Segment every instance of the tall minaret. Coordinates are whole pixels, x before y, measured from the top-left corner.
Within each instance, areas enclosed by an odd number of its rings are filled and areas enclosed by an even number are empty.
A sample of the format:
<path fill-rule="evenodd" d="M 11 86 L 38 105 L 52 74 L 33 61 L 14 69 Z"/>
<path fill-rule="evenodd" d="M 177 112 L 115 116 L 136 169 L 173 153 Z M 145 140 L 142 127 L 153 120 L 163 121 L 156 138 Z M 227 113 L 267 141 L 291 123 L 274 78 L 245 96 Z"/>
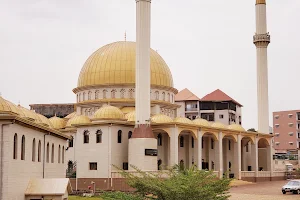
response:
<path fill-rule="evenodd" d="M 142 170 L 157 170 L 157 141 L 155 138 L 150 125 L 150 78 L 150 32 L 151 10 L 151 0 L 136 0 L 136 82 L 135 91 L 136 95 L 135 102 L 135 107 L 136 117 L 135 128 L 133 132 L 132 137 L 129 141 L 129 159 L 129 165 L 133 165 L 137 167 Z"/>
<path fill-rule="evenodd" d="M 258 131 L 264 133 L 269 133 L 269 112 L 268 89 L 268 71 L 267 52 L 267 48 L 270 42 L 270 36 L 267 31 L 266 8 L 266 0 L 256 0 L 256 33 L 253 38 L 253 41 L 256 46 L 257 56 L 257 96 L 258 102 L 257 100 L 258 106 Z"/>

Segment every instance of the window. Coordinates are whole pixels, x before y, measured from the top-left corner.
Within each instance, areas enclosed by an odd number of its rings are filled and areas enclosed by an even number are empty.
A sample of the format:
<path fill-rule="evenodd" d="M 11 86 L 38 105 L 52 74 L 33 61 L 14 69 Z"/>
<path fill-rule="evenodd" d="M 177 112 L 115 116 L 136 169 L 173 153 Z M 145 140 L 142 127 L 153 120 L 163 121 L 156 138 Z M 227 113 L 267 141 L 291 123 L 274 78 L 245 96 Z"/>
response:
<path fill-rule="evenodd" d="M 90 90 L 88 93 L 88 100 L 91 100 L 92 98 L 92 92 Z"/>
<path fill-rule="evenodd" d="M 122 143 L 122 131 L 120 129 L 118 132 L 118 143 Z"/>
<path fill-rule="evenodd" d="M 132 131 L 129 131 L 128 134 L 128 138 L 129 140 L 132 136 Z"/>
<path fill-rule="evenodd" d="M 73 137 L 67 141 L 69 141 L 69 143 L 68 147 L 73 147 Z"/>
<path fill-rule="evenodd" d="M 103 90 L 103 99 L 106 99 L 107 97 L 107 90 Z"/>
<path fill-rule="evenodd" d="M 65 147 L 63 145 L 62 152 L 62 163 L 64 163 L 64 157 Z"/>
<path fill-rule="evenodd" d="M 289 142 L 290 145 L 293 145 L 293 142 Z"/>
<path fill-rule="evenodd" d="M 231 150 L 231 142 L 232 141 L 228 140 L 228 149 Z"/>
<path fill-rule="evenodd" d="M 211 139 L 211 149 L 214 149 L 214 141 L 215 140 Z"/>
<path fill-rule="evenodd" d="M 180 147 L 184 147 L 184 137 L 182 136 L 180 136 Z"/>
<path fill-rule="evenodd" d="M 35 162 L 35 155 L 36 147 L 35 138 L 33 139 L 32 148 L 32 161 Z"/>
<path fill-rule="evenodd" d="M 159 91 L 155 91 L 155 100 L 159 100 Z"/>
<path fill-rule="evenodd" d="M 52 144 L 52 148 L 51 157 L 51 163 L 54 163 L 54 144 Z"/>
<path fill-rule="evenodd" d="M 47 151 L 46 162 L 49 163 L 49 152 L 50 150 L 49 143 L 47 143 Z"/>
<path fill-rule="evenodd" d="M 134 98 L 134 89 L 130 89 L 129 92 L 129 98 L 132 98 L 130 99 Z"/>
<path fill-rule="evenodd" d="M 224 117 L 223 113 L 222 115 L 221 113 L 219 116 L 220 119 L 223 119 Z"/>
<path fill-rule="evenodd" d="M 85 92 L 83 92 L 83 101 L 85 101 Z"/>
<path fill-rule="evenodd" d="M 111 97 L 112 99 L 116 98 L 116 90 L 114 88 L 111 92 Z"/>
<path fill-rule="evenodd" d="M 157 137 L 157 140 L 158 146 L 162 146 L 162 134 L 159 133 Z"/>
<path fill-rule="evenodd" d="M 83 135 L 84 139 L 83 137 L 84 143 L 89 143 L 89 132 L 86 130 L 85 130 Z"/>
<path fill-rule="evenodd" d="M 289 136 L 293 136 L 293 132 L 291 132 L 290 131 Z"/>
<path fill-rule="evenodd" d="M 21 147 L 21 160 L 25 160 L 25 137 L 23 134 L 22 138 Z"/>
<path fill-rule="evenodd" d="M 61 146 L 59 144 L 58 153 L 58 163 L 60 163 L 61 150 Z"/>
<path fill-rule="evenodd" d="M 202 140 L 201 142 L 202 144 L 201 145 L 203 150 L 204 146 L 204 141 L 203 136 L 201 140 Z"/>
<path fill-rule="evenodd" d="M 41 142 L 39 139 L 38 148 L 38 162 L 41 162 Z"/>
<path fill-rule="evenodd" d="M 275 115 L 274 117 L 275 119 L 279 119 L 279 115 Z"/>
<path fill-rule="evenodd" d="M 96 90 L 95 93 L 95 99 L 99 99 L 99 90 Z"/>
<path fill-rule="evenodd" d="M 95 162 L 90 162 L 89 164 L 90 170 L 97 170 L 97 163 Z"/>
<path fill-rule="evenodd" d="M 278 142 L 274 143 L 278 146 L 279 146 L 280 142 Z"/>
<path fill-rule="evenodd" d="M 18 138 L 16 133 L 15 132 L 14 138 L 14 142 L 13 155 L 13 159 L 17 159 L 18 145 Z"/>
<path fill-rule="evenodd" d="M 167 97 L 167 101 L 170 102 L 170 93 L 168 93 Z"/>
<path fill-rule="evenodd" d="M 101 130 L 97 130 L 96 135 L 96 143 L 102 143 L 102 131 Z"/>
<path fill-rule="evenodd" d="M 128 170 L 128 162 L 124 162 L 123 165 L 123 170 Z"/>
<path fill-rule="evenodd" d="M 171 96 L 171 103 L 173 103 L 173 93 Z"/>
<path fill-rule="evenodd" d="M 123 98 L 125 98 L 125 89 L 121 89 L 120 93 L 120 97 Z"/>
<path fill-rule="evenodd" d="M 288 114 L 288 117 L 291 118 L 292 118 L 293 114 Z"/>
<path fill-rule="evenodd" d="M 246 152 L 249 152 L 249 143 L 247 143 L 246 146 Z"/>
<path fill-rule="evenodd" d="M 193 149 L 194 147 L 194 138 L 192 136 L 191 142 L 193 143 L 191 145 Z"/>
<path fill-rule="evenodd" d="M 162 95 L 162 100 L 165 101 L 165 92 L 163 92 Z"/>
<path fill-rule="evenodd" d="M 275 128 L 278 128 L 279 126 L 279 124 L 275 124 Z"/>
<path fill-rule="evenodd" d="M 293 123 L 289 123 L 289 125 L 288 123 L 289 127 L 293 127 Z"/>

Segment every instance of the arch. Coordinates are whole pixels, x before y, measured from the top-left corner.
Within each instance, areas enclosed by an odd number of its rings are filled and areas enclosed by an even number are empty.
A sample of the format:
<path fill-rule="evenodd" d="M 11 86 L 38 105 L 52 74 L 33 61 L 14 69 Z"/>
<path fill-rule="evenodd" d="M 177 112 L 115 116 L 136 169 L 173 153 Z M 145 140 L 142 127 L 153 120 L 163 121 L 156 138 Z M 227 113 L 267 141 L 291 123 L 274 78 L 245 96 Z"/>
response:
<path fill-rule="evenodd" d="M 85 92 L 83 92 L 83 101 L 85 101 Z"/>
<path fill-rule="evenodd" d="M 121 99 L 125 98 L 125 89 L 121 89 L 120 92 L 120 98 L 123 98 Z"/>
<path fill-rule="evenodd" d="M 152 130 L 154 131 L 152 132 L 160 133 L 164 132 L 167 133 L 168 136 L 171 137 L 171 130 L 168 128 L 157 128 Z"/>
<path fill-rule="evenodd" d="M 95 93 L 95 99 L 99 99 L 99 90 L 96 90 Z"/>
<path fill-rule="evenodd" d="M 258 148 L 268 148 L 266 147 L 270 146 L 270 144 L 266 138 L 260 138 L 258 141 Z"/>
<path fill-rule="evenodd" d="M 35 162 L 36 152 L 35 154 L 36 149 L 36 145 L 35 138 L 33 139 L 32 148 L 32 161 Z"/>
<path fill-rule="evenodd" d="M 58 163 L 60 163 L 61 153 L 61 146 L 59 144 L 58 153 Z"/>
<path fill-rule="evenodd" d="M 54 163 L 54 144 L 52 142 L 52 146 L 51 159 L 51 163 Z"/>
<path fill-rule="evenodd" d="M 193 138 L 194 136 L 196 140 L 198 138 L 197 135 L 197 130 L 190 129 L 178 128 L 178 131 L 179 135 L 183 132 L 187 132 L 192 134 Z"/>
<path fill-rule="evenodd" d="M 21 160 L 25 160 L 25 137 L 23 134 L 21 142 Z"/>
<path fill-rule="evenodd" d="M 218 137 L 217 133 L 210 132 L 206 132 L 202 135 L 205 136 L 210 136 L 216 141 L 218 141 Z"/>
<path fill-rule="evenodd" d="M 63 145 L 62 152 L 62 163 L 64 163 L 65 157 L 64 159 L 65 147 Z"/>
<path fill-rule="evenodd" d="M 47 144 L 47 149 L 46 162 L 49 163 L 49 156 L 50 152 L 49 141 Z"/>
<path fill-rule="evenodd" d="M 122 130 L 119 130 L 118 133 L 118 138 L 117 136 L 118 142 L 118 143 L 122 143 Z"/>
<path fill-rule="evenodd" d="M 14 140 L 13 155 L 13 159 L 17 159 L 17 156 L 18 152 L 17 154 L 18 150 L 18 137 L 16 132 L 14 136 Z"/>
<path fill-rule="evenodd" d="M 168 93 L 167 96 L 167 101 L 170 102 L 170 93 Z"/>
<path fill-rule="evenodd" d="M 102 130 L 100 129 L 96 131 L 96 143 L 102 143 Z"/>
<path fill-rule="evenodd" d="M 87 130 L 85 130 L 83 134 L 83 143 L 86 143 L 84 144 L 89 143 L 89 131 Z"/>
<path fill-rule="evenodd" d="M 132 131 L 129 131 L 128 134 L 128 138 L 129 140 L 132 136 Z"/>
<path fill-rule="evenodd" d="M 107 97 L 107 90 L 105 88 L 103 91 L 103 99 L 106 99 Z"/>
<path fill-rule="evenodd" d="M 159 100 L 159 91 L 155 91 L 155 100 Z"/>
<path fill-rule="evenodd" d="M 162 91 L 162 100 L 165 101 L 166 96 L 164 91 L 163 93 Z"/>
<path fill-rule="evenodd" d="M 111 90 L 111 98 L 114 99 L 116 98 L 116 91 L 117 93 L 116 89 L 112 89 L 114 90 Z"/>
<path fill-rule="evenodd" d="M 88 93 L 88 100 L 91 100 L 92 98 L 92 92 L 90 90 Z"/>
<path fill-rule="evenodd" d="M 230 138 L 231 139 L 235 142 L 237 142 L 237 135 L 227 134 L 223 134 L 223 135 L 222 139 L 226 138 Z"/>
<path fill-rule="evenodd" d="M 182 136 L 181 135 L 179 139 L 180 147 L 184 147 L 184 137 Z"/>
<path fill-rule="evenodd" d="M 242 136 L 241 140 L 243 141 L 244 140 L 249 140 L 251 143 L 252 144 L 256 143 L 254 141 L 254 137 L 252 136 Z"/>
<path fill-rule="evenodd" d="M 41 140 L 39 140 L 38 147 L 38 162 L 41 162 Z"/>

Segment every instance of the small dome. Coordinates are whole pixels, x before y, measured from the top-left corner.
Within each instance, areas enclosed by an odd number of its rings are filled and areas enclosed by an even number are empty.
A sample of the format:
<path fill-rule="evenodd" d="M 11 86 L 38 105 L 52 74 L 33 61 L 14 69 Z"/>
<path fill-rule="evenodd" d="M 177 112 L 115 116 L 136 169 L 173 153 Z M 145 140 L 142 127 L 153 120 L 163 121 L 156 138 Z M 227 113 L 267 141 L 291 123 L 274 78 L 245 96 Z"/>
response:
<path fill-rule="evenodd" d="M 156 123 L 169 123 L 173 122 L 172 118 L 166 115 L 160 114 L 156 114 L 158 115 L 153 115 L 155 116 L 151 117 L 151 122 Z"/>
<path fill-rule="evenodd" d="M 36 113 L 35 113 L 39 119 L 40 119 L 38 123 L 43 125 L 50 126 L 48 127 L 53 128 L 53 126 L 50 120 L 46 117 L 40 114 Z"/>
<path fill-rule="evenodd" d="M 72 127 L 73 125 L 80 124 L 86 124 L 91 123 L 91 121 L 88 117 L 83 115 L 78 115 L 80 116 L 74 116 L 73 118 L 69 119 L 66 125 L 66 127 Z"/>
<path fill-rule="evenodd" d="M 200 118 L 193 120 L 193 122 L 195 125 L 204 126 L 210 126 L 210 124 L 207 120 Z"/>
<path fill-rule="evenodd" d="M 66 125 L 66 121 L 63 119 L 55 116 L 49 119 L 52 124 L 53 128 L 56 129 L 61 129 L 65 127 Z"/>
<path fill-rule="evenodd" d="M 11 112 L 17 114 L 19 114 L 19 110 L 17 106 L 10 102 L 6 100 L 1 97 L 0 98 L 0 112 Z"/>
<path fill-rule="evenodd" d="M 127 121 L 131 122 L 135 122 L 135 111 L 133 111 L 125 115 L 125 117 L 127 120 Z"/>
<path fill-rule="evenodd" d="M 24 118 L 30 119 L 34 121 L 35 123 L 40 124 L 44 126 L 51 127 L 52 129 L 52 125 L 48 118 L 47 118 L 44 116 L 33 111 L 23 107 L 19 105 L 17 106 L 20 112 Z"/>
<path fill-rule="evenodd" d="M 121 110 L 125 115 L 133 111 L 135 111 L 135 107 L 123 107 Z"/>
<path fill-rule="evenodd" d="M 215 122 L 211 124 L 211 127 L 216 128 L 226 129 L 226 125 L 222 124 L 224 123 L 217 122 Z"/>
<path fill-rule="evenodd" d="M 63 118 L 67 119 L 70 119 L 76 116 L 76 112 L 72 112 L 74 113 L 71 113 L 65 117 Z"/>
<path fill-rule="evenodd" d="M 125 118 L 123 113 L 119 108 L 112 106 L 104 106 L 102 107 L 96 111 L 94 115 L 94 119 L 105 119 L 124 120 Z"/>
<path fill-rule="evenodd" d="M 241 125 L 237 124 L 232 124 L 227 127 L 227 128 L 231 130 L 239 131 L 243 132 L 246 131 Z"/>
<path fill-rule="evenodd" d="M 183 117 L 178 117 L 174 119 L 174 122 L 181 123 L 189 124 L 193 124 L 193 123 L 190 119 Z"/>

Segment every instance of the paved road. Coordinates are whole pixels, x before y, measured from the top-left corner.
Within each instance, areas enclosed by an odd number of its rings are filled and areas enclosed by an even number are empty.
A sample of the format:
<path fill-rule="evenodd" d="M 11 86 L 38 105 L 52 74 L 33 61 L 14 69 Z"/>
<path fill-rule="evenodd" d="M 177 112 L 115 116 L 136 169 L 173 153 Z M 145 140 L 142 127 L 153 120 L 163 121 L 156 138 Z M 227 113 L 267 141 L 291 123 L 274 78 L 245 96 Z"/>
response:
<path fill-rule="evenodd" d="M 281 187 L 288 181 L 275 181 L 271 182 L 267 182 L 257 183 L 250 185 L 245 185 L 231 188 L 230 192 L 231 194 L 230 200 L 254 200 L 252 199 L 261 200 L 298 200 L 300 199 L 300 195 L 294 195 L 289 193 L 285 195 L 284 196 L 281 192 Z"/>

